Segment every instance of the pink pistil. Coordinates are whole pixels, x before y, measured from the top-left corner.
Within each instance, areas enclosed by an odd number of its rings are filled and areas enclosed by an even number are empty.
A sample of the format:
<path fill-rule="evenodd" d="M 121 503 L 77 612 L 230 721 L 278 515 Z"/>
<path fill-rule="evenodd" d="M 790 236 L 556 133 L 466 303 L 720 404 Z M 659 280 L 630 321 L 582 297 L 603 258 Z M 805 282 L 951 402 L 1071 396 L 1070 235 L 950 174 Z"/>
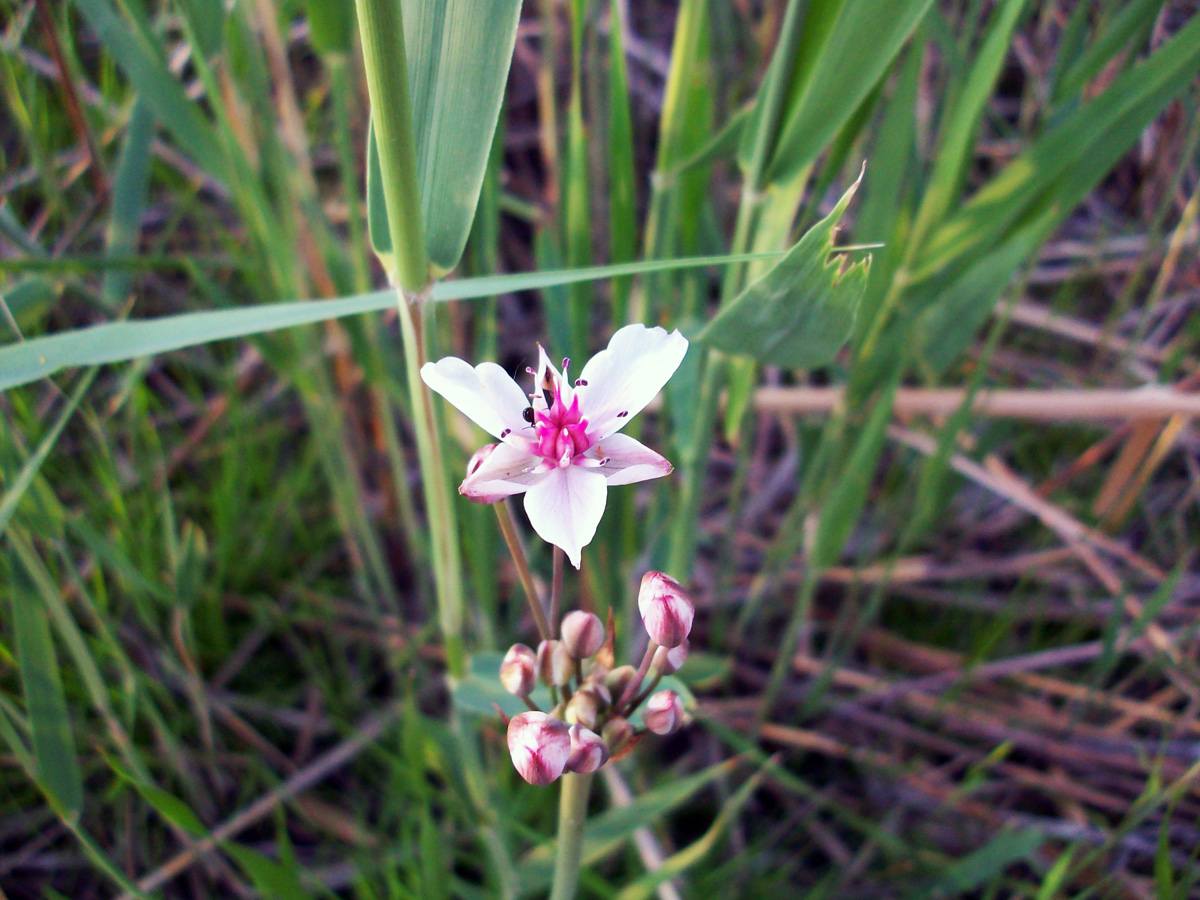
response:
<path fill-rule="evenodd" d="M 569 408 L 563 403 L 560 386 L 556 383 L 553 389 L 553 402 L 548 410 L 536 412 L 536 444 L 533 449 L 533 453 L 555 466 L 566 467 L 577 461 L 583 462 L 583 455 L 592 445 L 587 433 L 587 421 L 580 412 L 578 396 L 574 396 Z"/>

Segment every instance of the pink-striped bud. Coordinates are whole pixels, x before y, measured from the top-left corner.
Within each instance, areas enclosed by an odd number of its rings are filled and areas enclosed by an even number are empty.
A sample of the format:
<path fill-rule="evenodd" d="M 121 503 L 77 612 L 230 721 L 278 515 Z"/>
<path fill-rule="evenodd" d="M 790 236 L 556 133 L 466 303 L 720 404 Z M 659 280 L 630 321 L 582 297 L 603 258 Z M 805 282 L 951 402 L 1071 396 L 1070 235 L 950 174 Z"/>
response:
<path fill-rule="evenodd" d="M 652 641 L 662 647 L 672 648 L 681 644 L 689 636 L 694 616 L 694 607 L 683 588 L 676 580 L 660 572 L 650 571 L 645 574 L 642 580 L 638 600 L 639 609 L 643 622 Z"/>
<path fill-rule="evenodd" d="M 573 661 L 562 642 L 556 641 L 541 641 L 537 651 L 537 667 L 539 676 L 547 685 L 560 686 L 566 685 L 569 681 L 574 667 Z"/>
<path fill-rule="evenodd" d="M 654 668 L 662 675 L 672 674 L 682 668 L 688 654 L 689 642 L 685 639 L 682 643 L 674 647 L 669 647 L 660 646 L 656 652 L 653 661 Z"/>
<path fill-rule="evenodd" d="M 579 724 L 570 725 L 569 732 L 571 748 L 566 767 L 568 771 L 584 774 L 596 771 L 609 760 L 609 749 L 604 740 L 593 731 Z"/>
<path fill-rule="evenodd" d="M 510 720 L 507 733 L 507 742 L 514 766 L 523 779 L 534 785 L 544 785 L 555 781 L 564 771 L 571 749 L 571 741 L 567 726 L 562 722 L 543 713 L 530 711 L 518 714 Z"/>
<path fill-rule="evenodd" d="M 634 736 L 634 728 L 626 719 L 620 716 L 614 716 L 602 727 L 602 735 L 611 753 L 618 753 Z"/>
<path fill-rule="evenodd" d="M 502 684 L 507 691 L 519 697 L 527 697 L 532 691 L 536 682 L 536 657 L 533 650 L 526 645 L 518 643 L 513 645 L 506 654 L 500 666 L 499 677 Z"/>
<path fill-rule="evenodd" d="M 573 658 L 581 660 L 593 656 L 604 645 L 605 630 L 601 620 L 593 613 L 575 609 L 563 618 L 561 629 L 563 643 Z"/>
<path fill-rule="evenodd" d="M 643 714 L 643 721 L 648 730 L 660 735 L 667 735 L 678 729 L 683 722 L 684 712 L 682 701 L 676 691 L 664 690 L 654 694 L 648 699 Z"/>

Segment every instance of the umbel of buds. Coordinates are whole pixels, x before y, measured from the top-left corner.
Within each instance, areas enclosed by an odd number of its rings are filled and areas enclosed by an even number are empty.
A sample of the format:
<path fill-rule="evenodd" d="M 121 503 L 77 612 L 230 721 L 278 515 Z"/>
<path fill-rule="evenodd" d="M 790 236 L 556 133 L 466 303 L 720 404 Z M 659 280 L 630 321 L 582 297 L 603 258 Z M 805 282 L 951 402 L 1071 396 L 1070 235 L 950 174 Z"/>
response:
<path fill-rule="evenodd" d="M 519 697 L 527 697 L 532 691 L 536 682 L 536 657 L 533 650 L 526 645 L 518 643 L 512 646 L 506 654 L 500 666 L 499 675 L 501 683 L 507 691 Z"/>
<path fill-rule="evenodd" d="M 604 644 L 605 630 L 598 616 L 593 613 L 580 610 L 569 612 L 563 619 L 561 630 L 563 644 L 574 659 L 580 660 L 588 658 L 597 653 Z"/>
<path fill-rule="evenodd" d="M 683 588 L 676 580 L 659 571 L 649 571 L 642 578 L 638 601 L 639 609 L 643 622 L 652 641 L 660 647 L 673 648 L 683 643 L 690 633 L 694 616 L 694 607 Z"/>
<path fill-rule="evenodd" d="M 674 690 L 663 690 L 652 695 L 647 702 L 642 716 L 647 729 L 657 734 L 662 735 L 670 734 L 679 728 L 683 721 L 684 711 L 681 698 Z"/>
<path fill-rule="evenodd" d="M 524 780 L 533 785 L 545 785 L 554 781 L 562 775 L 571 752 L 572 743 L 567 726 L 561 721 L 543 713 L 530 711 L 516 715 L 510 720 L 507 733 L 507 743 L 515 768 Z"/>
<path fill-rule="evenodd" d="M 529 784 L 546 785 L 567 773 L 589 774 L 630 752 L 646 733 L 671 734 L 688 721 L 681 696 L 662 680 L 682 668 L 688 656 L 688 637 L 694 620 L 694 606 L 679 583 L 663 573 L 651 571 L 642 579 L 638 607 L 651 640 L 639 666 L 615 665 L 613 616 L 610 610 L 607 626 L 593 612 L 572 611 L 558 623 L 559 639 L 542 639 L 535 651 L 523 644 L 512 645 L 500 665 L 500 680 L 507 691 L 523 699 L 529 711 L 511 717 L 506 738 L 514 766 Z M 535 691 L 538 680 L 544 686 Z"/>

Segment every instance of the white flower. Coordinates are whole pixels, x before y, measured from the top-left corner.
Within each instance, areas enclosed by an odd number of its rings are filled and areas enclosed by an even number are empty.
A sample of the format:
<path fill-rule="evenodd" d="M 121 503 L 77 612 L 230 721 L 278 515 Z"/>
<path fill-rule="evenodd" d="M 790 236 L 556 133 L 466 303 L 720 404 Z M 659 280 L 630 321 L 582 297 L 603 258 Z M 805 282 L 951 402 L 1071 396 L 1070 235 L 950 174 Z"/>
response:
<path fill-rule="evenodd" d="M 660 391 L 683 359 L 689 343 L 679 332 L 630 324 L 614 334 L 607 348 L 588 362 L 573 385 L 567 377 L 568 359 L 559 373 L 540 346 L 533 391 L 527 396 L 503 368 L 489 361 L 474 367 L 453 356 L 422 366 L 421 375 L 426 384 L 501 442 L 471 471 L 458 490 L 470 499 L 488 503 L 524 491 L 526 513 L 540 537 L 564 550 L 576 568 L 580 566 L 582 548 L 592 540 L 606 504 L 607 486 L 633 483 L 669 474 L 672 467 L 664 457 L 618 431 Z"/>

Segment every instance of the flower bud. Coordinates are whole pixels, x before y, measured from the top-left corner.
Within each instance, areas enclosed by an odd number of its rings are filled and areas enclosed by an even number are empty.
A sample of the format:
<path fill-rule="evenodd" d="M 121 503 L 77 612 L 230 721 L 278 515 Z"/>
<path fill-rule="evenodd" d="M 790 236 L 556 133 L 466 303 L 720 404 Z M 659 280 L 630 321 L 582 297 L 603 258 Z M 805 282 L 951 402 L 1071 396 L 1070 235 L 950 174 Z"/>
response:
<path fill-rule="evenodd" d="M 681 644 L 670 648 L 661 645 L 656 652 L 652 662 L 653 666 L 660 674 L 665 675 L 673 674 L 682 667 L 687 658 L 689 645 L 686 639 Z"/>
<path fill-rule="evenodd" d="M 604 645 L 605 629 L 598 616 L 593 613 L 580 610 L 569 612 L 563 619 L 561 629 L 563 643 L 572 657 L 581 660 L 593 656 Z"/>
<path fill-rule="evenodd" d="M 643 720 L 648 730 L 660 735 L 667 735 L 678 729 L 682 723 L 684 712 L 681 698 L 675 691 L 665 690 L 654 694 L 647 700 L 643 715 Z"/>
<path fill-rule="evenodd" d="M 610 755 L 608 747 L 604 740 L 593 731 L 579 724 L 570 725 L 569 732 L 571 749 L 566 765 L 568 771 L 584 774 L 596 771 L 608 761 Z"/>
<path fill-rule="evenodd" d="M 482 447 L 473 454 L 466 467 L 466 479 L 462 485 L 467 486 L 473 476 L 490 456 L 499 445 L 498 443 L 491 443 Z M 490 504 L 495 503 L 505 498 L 505 494 L 494 494 L 481 493 L 468 487 L 465 491 L 461 486 L 459 491 L 470 500 L 477 503 Z"/>
<path fill-rule="evenodd" d="M 534 688 L 536 680 L 536 657 L 532 649 L 525 645 L 519 643 L 513 645 L 506 654 L 500 666 L 499 677 L 502 684 L 507 691 L 519 697 L 527 697 Z"/>
<path fill-rule="evenodd" d="M 694 617 L 694 607 L 681 585 L 674 579 L 660 572 L 650 571 L 645 574 L 642 580 L 638 600 L 639 610 L 645 627 L 652 641 L 662 647 L 673 648 L 682 643 L 689 635 Z"/>
<path fill-rule="evenodd" d="M 542 641 L 539 645 L 536 658 L 538 674 L 547 685 L 560 686 L 566 685 L 570 679 L 573 669 L 573 660 L 561 641 Z"/>
<path fill-rule="evenodd" d="M 507 742 L 514 766 L 523 779 L 534 785 L 550 784 L 562 774 L 571 751 L 571 741 L 567 726 L 562 722 L 543 713 L 530 711 L 518 714 L 510 720 L 507 733 Z"/>
<path fill-rule="evenodd" d="M 610 749 L 610 753 L 618 753 L 634 735 L 634 728 L 624 717 L 616 716 L 607 721 L 602 729 L 603 738 Z"/>
<path fill-rule="evenodd" d="M 621 698 L 627 686 L 637 675 L 637 671 L 632 665 L 623 665 L 611 671 L 605 678 L 604 683 L 611 693 L 612 698 Z"/>
<path fill-rule="evenodd" d="M 596 695 L 585 689 L 576 692 L 567 704 L 565 711 L 565 719 L 570 724 L 578 723 L 590 729 L 596 726 L 599 710 Z"/>

